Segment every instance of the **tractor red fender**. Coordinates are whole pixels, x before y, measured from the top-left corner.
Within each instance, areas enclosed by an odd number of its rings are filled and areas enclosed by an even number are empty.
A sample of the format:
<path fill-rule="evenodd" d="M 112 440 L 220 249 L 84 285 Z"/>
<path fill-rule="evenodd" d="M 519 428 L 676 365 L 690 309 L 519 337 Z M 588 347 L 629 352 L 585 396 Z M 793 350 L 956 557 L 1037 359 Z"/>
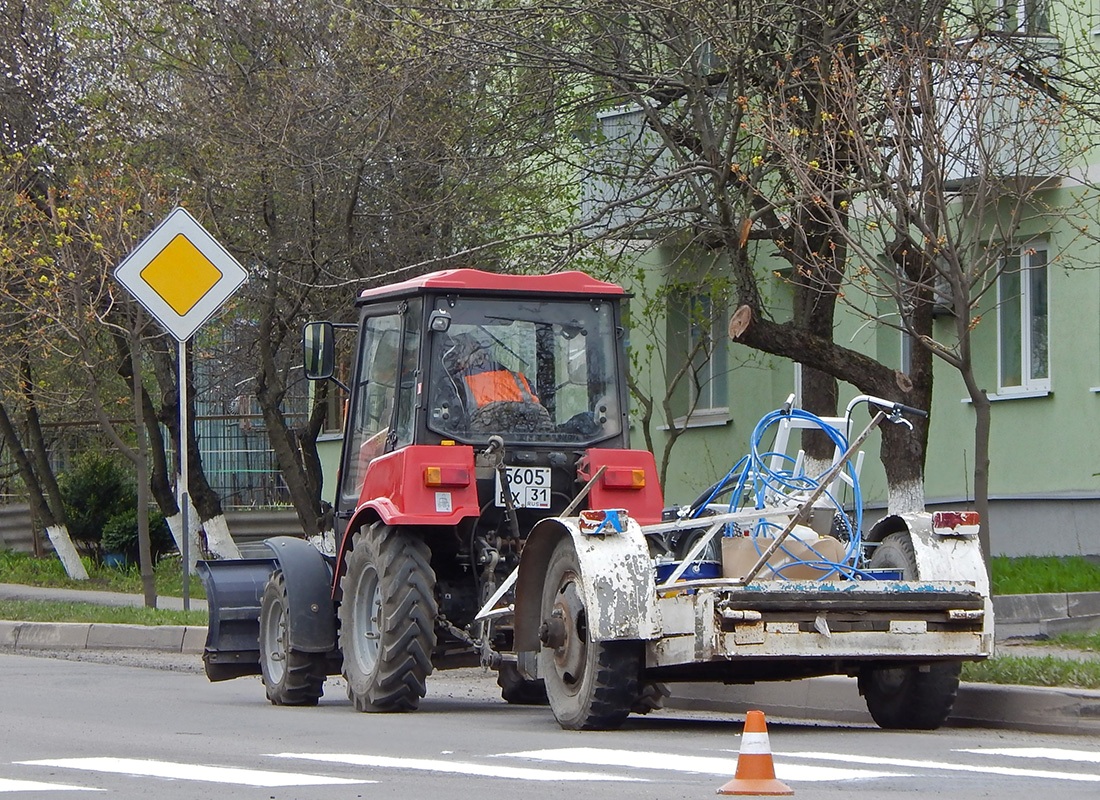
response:
<path fill-rule="evenodd" d="M 344 534 L 345 543 L 356 530 L 379 521 L 387 525 L 454 526 L 465 518 L 480 516 L 478 501 L 473 447 L 463 445 L 413 445 L 385 454 L 371 461 L 367 468 L 359 501 Z M 341 543 L 341 554 L 347 548 Z"/>
<path fill-rule="evenodd" d="M 515 592 L 515 651 L 536 651 L 540 648 L 539 629 L 542 623 L 542 597 L 549 558 L 558 542 L 565 538 L 571 539 L 577 555 L 590 635 L 594 641 L 621 640 L 651 640 L 660 637 L 661 627 L 656 595 L 653 565 L 644 536 L 637 522 L 622 516 L 621 531 L 598 536 L 582 533 L 577 518 L 547 518 L 536 524 L 524 544 Z"/>

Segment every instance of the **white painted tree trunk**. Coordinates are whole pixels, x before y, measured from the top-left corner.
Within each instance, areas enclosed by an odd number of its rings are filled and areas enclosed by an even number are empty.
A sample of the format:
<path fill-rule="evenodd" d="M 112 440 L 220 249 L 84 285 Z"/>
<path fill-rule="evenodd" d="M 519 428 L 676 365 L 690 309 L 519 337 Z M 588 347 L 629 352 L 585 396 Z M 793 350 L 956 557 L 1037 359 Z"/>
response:
<path fill-rule="evenodd" d="M 225 516 L 222 514 L 203 521 L 202 527 L 205 532 L 207 548 L 212 556 L 221 559 L 240 559 L 241 555 L 230 534 Z"/>
<path fill-rule="evenodd" d="M 75 580 L 88 580 L 89 576 L 70 537 L 66 526 L 55 525 L 46 527 L 47 535 L 65 569 L 68 576 Z"/>
<path fill-rule="evenodd" d="M 188 521 L 189 538 L 188 549 L 189 569 L 193 571 L 198 560 L 202 557 L 200 531 L 201 526 L 196 509 L 189 502 L 188 507 L 189 516 Z M 183 550 L 183 518 L 182 513 L 178 513 L 166 519 L 178 551 L 182 554 Z"/>
<path fill-rule="evenodd" d="M 919 513 L 925 510 L 925 501 L 924 486 L 922 481 L 910 481 L 889 487 L 889 502 L 888 509 L 891 514 Z"/>
<path fill-rule="evenodd" d="M 317 550 L 326 555 L 334 556 L 336 553 L 336 548 L 335 533 L 333 529 L 328 529 L 320 534 L 309 537 L 309 541 Z"/>

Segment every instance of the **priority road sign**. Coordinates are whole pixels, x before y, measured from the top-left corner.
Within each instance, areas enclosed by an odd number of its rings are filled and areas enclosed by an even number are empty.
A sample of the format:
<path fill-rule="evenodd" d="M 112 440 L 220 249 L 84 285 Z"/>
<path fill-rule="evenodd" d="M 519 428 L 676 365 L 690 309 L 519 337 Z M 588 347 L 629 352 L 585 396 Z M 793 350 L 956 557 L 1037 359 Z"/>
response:
<path fill-rule="evenodd" d="M 247 278 L 247 272 L 183 207 L 176 207 L 138 246 L 115 270 L 115 278 L 179 341 L 185 342 L 213 315 Z"/>

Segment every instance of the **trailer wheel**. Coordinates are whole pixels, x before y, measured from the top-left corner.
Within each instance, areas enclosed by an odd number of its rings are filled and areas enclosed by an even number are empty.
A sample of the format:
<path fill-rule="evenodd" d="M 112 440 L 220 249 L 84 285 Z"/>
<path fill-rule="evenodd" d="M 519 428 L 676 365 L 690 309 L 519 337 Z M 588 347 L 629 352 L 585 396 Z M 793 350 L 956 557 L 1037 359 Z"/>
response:
<path fill-rule="evenodd" d="M 545 683 L 542 679 L 530 680 L 526 679 L 521 676 L 515 663 L 511 662 L 502 662 L 498 668 L 497 681 L 503 699 L 509 704 L 524 705 L 547 705 L 548 699 Z"/>
<path fill-rule="evenodd" d="M 619 728 L 639 696 L 639 678 L 642 665 L 643 645 L 636 641 L 592 642 L 585 608 L 578 560 L 571 540 L 567 538 L 559 542 L 550 556 L 543 592 L 541 638 L 543 645 L 539 653 L 539 675 L 544 679 L 551 709 L 562 728 L 574 730 L 606 730 Z"/>
<path fill-rule="evenodd" d="M 961 669 L 961 662 L 944 662 L 926 665 L 889 668 L 864 667 L 859 674 L 858 687 L 875 722 L 884 729 L 935 730 L 944 723 L 951 711 L 957 694 Z"/>
<path fill-rule="evenodd" d="M 961 668 L 961 662 L 943 662 L 933 664 L 893 667 L 866 666 L 859 672 L 858 685 L 873 719 L 881 728 L 932 730 L 942 725 L 952 709 L 957 693 Z M 876 549 L 869 563 L 869 568 L 894 569 L 900 570 L 904 580 L 916 580 L 918 576 L 915 552 L 908 533 L 902 532 L 886 536 Z"/>
<path fill-rule="evenodd" d="M 873 569 L 892 569 L 901 570 L 903 580 L 919 580 L 915 552 L 909 534 L 904 532 L 887 535 L 874 550 L 868 566 Z"/>
<path fill-rule="evenodd" d="M 340 638 L 348 696 L 358 711 L 410 711 L 416 709 L 426 690 L 426 680 L 432 670 L 431 656 L 435 643 L 434 629 L 437 607 L 434 595 L 435 576 L 430 565 L 430 550 L 422 540 L 408 531 L 377 525 L 367 531 L 360 531 L 355 536 L 342 581 L 343 598 L 339 608 Z"/>
<path fill-rule="evenodd" d="M 290 649 L 288 645 L 287 612 L 289 605 L 285 580 L 282 571 L 276 570 L 265 585 L 261 602 L 259 640 L 261 672 L 269 701 L 275 705 L 302 706 L 316 705 L 322 694 L 327 671 L 326 654 L 304 652 Z"/>

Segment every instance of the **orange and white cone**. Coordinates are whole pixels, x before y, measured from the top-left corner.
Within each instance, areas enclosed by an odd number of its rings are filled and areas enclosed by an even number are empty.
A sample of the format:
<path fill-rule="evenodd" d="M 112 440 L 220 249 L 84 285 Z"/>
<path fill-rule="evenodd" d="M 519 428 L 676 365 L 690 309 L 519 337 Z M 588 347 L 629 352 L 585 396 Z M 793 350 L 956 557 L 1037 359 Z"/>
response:
<path fill-rule="evenodd" d="M 723 795 L 793 795 L 793 789 L 776 779 L 764 713 L 757 710 L 750 710 L 747 714 L 734 778 L 720 788 L 717 793 Z"/>

